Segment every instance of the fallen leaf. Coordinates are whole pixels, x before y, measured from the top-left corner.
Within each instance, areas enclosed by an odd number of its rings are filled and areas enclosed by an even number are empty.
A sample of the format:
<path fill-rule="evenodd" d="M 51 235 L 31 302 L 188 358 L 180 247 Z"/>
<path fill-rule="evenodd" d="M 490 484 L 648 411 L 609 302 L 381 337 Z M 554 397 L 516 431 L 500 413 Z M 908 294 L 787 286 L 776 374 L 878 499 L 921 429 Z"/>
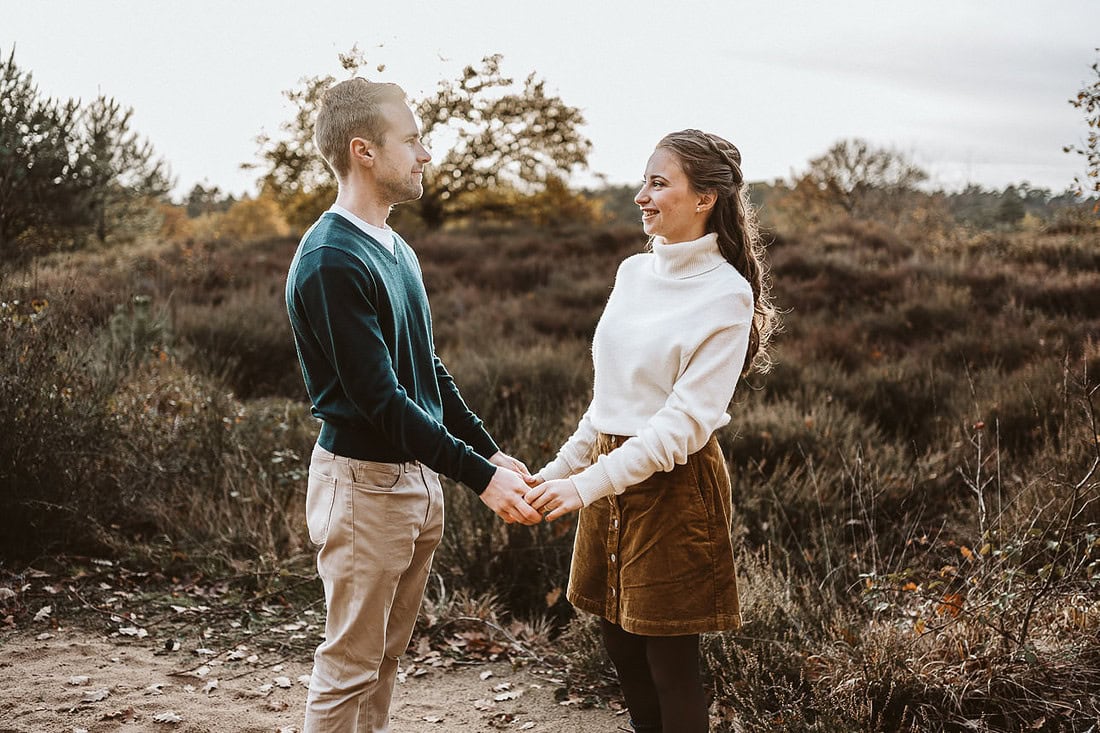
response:
<path fill-rule="evenodd" d="M 105 699 L 109 696 L 109 691 L 103 688 L 94 690 L 85 693 L 81 701 L 82 703 L 93 703 L 101 701 Z"/>
<path fill-rule="evenodd" d="M 132 722 L 136 716 L 135 710 L 132 706 L 125 709 L 113 711 L 105 714 L 100 718 L 103 720 L 121 720 L 124 722 Z"/>
<path fill-rule="evenodd" d="M 217 654 L 217 652 L 211 649 L 205 648 L 198 648 L 194 650 L 194 654 L 201 656 L 212 656 Z"/>
<path fill-rule="evenodd" d="M 152 718 L 154 722 L 163 723 L 176 724 L 182 722 L 182 717 L 173 711 L 167 711 L 154 715 Z"/>
<path fill-rule="evenodd" d="M 148 633 L 146 629 L 137 627 L 129 626 L 131 627 L 120 627 L 118 630 L 119 633 L 126 636 L 134 636 L 138 638 L 144 638 L 148 636 Z"/>
<path fill-rule="evenodd" d="M 35 621 L 41 621 L 49 618 L 52 612 L 52 605 L 45 605 L 36 613 L 33 619 Z"/>
<path fill-rule="evenodd" d="M 219 684 L 217 679 L 209 679 L 203 688 L 202 692 L 208 695 L 214 690 L 218 688 Z"/>
<path fill-rule="evenodd" d="M 495 702 L 491 700 L 487 699 L 480 699 L 473 702 L 473 706 L 480 711 L 487 711 L 495 708 L 496 706 Z"/>
<path fill-rule="evenodd" d="M 949 615 L 953 617 L 958 617 L 963 607 L 965 600 L 961 594 L 952 593 L 948 593 L 943 596 L 941 603 L 937 606 L 936 611 L 937 615 Z"/>
<path fill-rule="evenodd" d="M 297 682 L 308 689 L 311 677 L 308 675 L 301 675 L 297 678 Z"/>
<path fill-rule="evenodd" d="M 502 701 L 518 699 L 522 695 L 523 691 L 521 690 L 511 690 L 509 691 L 500 693 L 493 697 L 495 701 Z"/>
<path fill-rule="evenodd" d="M 12 599 L 16 597 L 16 592 L 6 587 L 0 587 L 0 602 L 7 601 Z"/>
<path fill-rule="evenodd" d="M 265 704 L 266 709 L 275 712 L 281 712 L 286 710 L 289 708 L 289 704 L 285 701 L 281 700 L 268 700 Z"/>
<path fill-rule="evenodd" d="M 271 692 L 274 686 L 270 682 L 262 685 L 258 688 L 258 692 L 265 695 Z"/>
<path fill-rule="evenodd" d="M 281 688 L 290 688 L 292 684 L 289 678 L 284 676 L 280 676 L 273 680 L 274 684 Z"/>
<path fill-rule="evenodd" d="M 443 718 L 439 716 L 430 715 L 428 716 L 424 716 L 423 720 L 430 723 L 439 723 L 443 722 Z"/>
<path fill-rule="evenodd" d="M 143 689 L 144 695 L 162 695 L 163 691 L 162 688 L 166 686 L 166 683 L 154 683 Z"/>
<path fill-rule="evenodd" d="M 35 637 L 37 641 L 44 641 L 54 637 L 50 632 L 43 632 Z"/>
<path fill-rule="evenodd" d="M 479 676 L 481 680 L 486 680 L 494 676 L 494 674 L 491 670 L 482 671 Z"/>
<path fill-rule="evenodd" d="M 84 685 L 88 683 L 90 679 L 88 676 L 71 676 L 69 679 L 69 684 L 75 686 L 79 686 Z"/>
<path fill-rule="evenodd" d="M 535 727 L 536 723 L 528 721 L 522 724 L 519 728 L 519 730 L 529 730 Z"/>
<path fill-rule="evenodd" d="M 211 667 L 204 665 L 194 671 L 194 675 L 201 678 L 206 676 L 211 671 Z"/>

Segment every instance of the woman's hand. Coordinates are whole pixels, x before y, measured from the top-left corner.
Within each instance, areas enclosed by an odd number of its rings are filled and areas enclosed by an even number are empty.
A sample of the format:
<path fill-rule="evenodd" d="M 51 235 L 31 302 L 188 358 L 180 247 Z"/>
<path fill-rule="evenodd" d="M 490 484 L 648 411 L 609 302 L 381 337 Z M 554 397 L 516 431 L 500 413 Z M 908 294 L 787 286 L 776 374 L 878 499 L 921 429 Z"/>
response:
<path fill-rule="evenodd" d="M 572 480 L 567 478 L 547 481 L 541 483 L 529 490 L 525 496 L 526 501 L 538 512 L 544 514 L 546 521 L 552 521 L 571 512 L 582 508 L 583 502 Z"/>

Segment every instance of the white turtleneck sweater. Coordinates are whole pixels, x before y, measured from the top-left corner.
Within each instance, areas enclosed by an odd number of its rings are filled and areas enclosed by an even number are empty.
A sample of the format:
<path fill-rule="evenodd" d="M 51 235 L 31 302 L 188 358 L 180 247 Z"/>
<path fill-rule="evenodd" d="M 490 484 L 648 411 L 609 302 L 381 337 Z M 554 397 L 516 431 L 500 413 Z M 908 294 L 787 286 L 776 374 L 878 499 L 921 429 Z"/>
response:
<path fill-rule="evenodd" d="M 730 422 L 726 412 L 745 361 L 753 312 L 751 285 L 719 252 L 715 233 L 697 240 L 673 244 L 655 237 L 652 252 L 634 255 L 620 264 L 610 298 L 596 329 L 592 346 L 594 370 L 593 398 L 575 433 L 562 447 L 556 458 L 538 472 L 544 480 L 571 477 L 585 505 L 612 494 L 619 494 L 657 472 L 671 470 L 705 445 L 714 431 Z M 631 437 L 591 465 L 589 453 L 598 433 Z"/>

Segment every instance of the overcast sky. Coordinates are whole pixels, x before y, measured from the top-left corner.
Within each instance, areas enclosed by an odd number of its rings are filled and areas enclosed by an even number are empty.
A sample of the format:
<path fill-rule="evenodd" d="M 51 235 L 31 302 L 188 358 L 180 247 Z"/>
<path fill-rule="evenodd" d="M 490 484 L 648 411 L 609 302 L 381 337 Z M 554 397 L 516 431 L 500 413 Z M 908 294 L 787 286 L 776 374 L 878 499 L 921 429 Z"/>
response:
<path fill-rule="evenodd" d="M 503 53 L 505 72 L 520 80 L 534 71 L 568 103 L 582 108 L 593 147 L 590 167 L 614 183 L 638 181 L 654 142 L 671 130 L 694 126 L 721 134 L 740 146 L 749 180 L 790 177 L 839 139 L 858 137 L 903 151 L 930 172 L 933 186 L 954 189 L 971 182 L 995 188 L 1023 181 L 1062 192 L 1083 169 L 1082 159 L 1061 149 L 1086 137 L 1083 114 L 1067 102 L 1090 78 L 1100 42 L 1099 0 L 994 0 L 850 1 L 636 0 L 422 0 L 418 2 L 241 0 L 162 2 L 155 0 L 0 0 L 0 52 L 11 53 L 47 95 L 91 99 L 101 92 L 135 109 L 133 123 L 171 165 L 179 195 L 199 182 L 236 193 L 253 192 L 256 174 L 239 167 L 255 159 L 257 133 L 274 133 L 291 112 L 281 93 L 306 76 L 342 73 L 336 55 L 358 44 L 372 63 L 386 63 L 385 80 L 397 81 L 415 98 L 489 53 Z"/>

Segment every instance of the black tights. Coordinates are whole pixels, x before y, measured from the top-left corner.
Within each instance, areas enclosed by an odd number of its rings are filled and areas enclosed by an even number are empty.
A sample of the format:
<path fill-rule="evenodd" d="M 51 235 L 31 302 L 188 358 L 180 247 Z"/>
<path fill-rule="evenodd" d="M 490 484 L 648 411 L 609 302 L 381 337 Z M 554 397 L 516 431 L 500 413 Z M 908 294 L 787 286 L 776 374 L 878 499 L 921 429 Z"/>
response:
<path fill-rule="evenodd" d="M 606 649 L 617 670 L 622 690 L 635 730 L 639 733 L 707 733 L 709 726 L 706 700 L 699 669 L 699 636 L 642 636 L 630 633 L 604 619 L 599 619 Z"/>

